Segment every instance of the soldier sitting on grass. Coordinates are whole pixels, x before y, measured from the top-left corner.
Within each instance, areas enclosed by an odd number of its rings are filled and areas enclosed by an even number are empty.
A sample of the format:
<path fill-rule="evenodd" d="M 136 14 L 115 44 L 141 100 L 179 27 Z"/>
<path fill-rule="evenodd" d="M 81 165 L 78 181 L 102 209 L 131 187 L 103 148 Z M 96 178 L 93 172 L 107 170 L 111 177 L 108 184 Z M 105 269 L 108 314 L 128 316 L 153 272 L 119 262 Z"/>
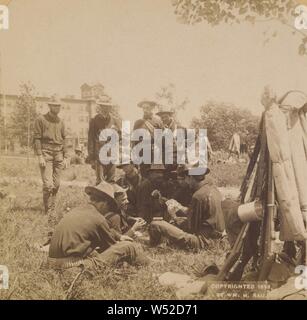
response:
<path fill-rule="evenodd" d="M 196 168 L 196 164 L 195 167 L 190 170 L 201 170 L 203 171 L 196 174 L 188 176 L 191 186 L 194 191 L 191 204 L 188 211 L 188 229 L 184 231 L 172 224 L 165 221 L 152 221 L 149 227 L 150 242 L 152 246 L 157 246 L 164 237 L 172 244 L 181 249 L 197 251 L 201 249 L 206 249 L 208 245 L 208 239 L 213 239 L 220 238 L 225 228 L 224 218 L 221 206 L 222 198 L 221 194 L 215 187 L 208 184 L 205 178 L 210 171 L 208 168 Z M 176 215 L 172 218 L 176 223 Z M 189 172 L 188 168 L 185 169 L 186 173 Z"/>
<path fill-rule="evenodd" d="M 143 219 L 147 222 L 151 222 L 153 216 L 154 206 L 153 199 L 151 195 L 155 188 L 152 182 L 148 177 L 142 176 L 133 163 L 123 164 L 117 166 L 124 171 L 124 178 L 123 184 L 128 186 L 127 192 L 129 203 L 129 209 L 128 211 L 131 215 L 139 217 Z M 147 175 L 152 175 L 152 172 L 160 171 L 160 169 L 156 170 L 155 165 L 151 165 L 149 169 L 147 169 Z"/>
<path fill-rule="evenodd" d="M 114 196 L 116 201 L 118 205 L 118 209 L 114 212 L 109 212 L 104 216 L 108 221 L 110 228 L 116 231 L 121 234 L 124 234 L 132 238 L 136 238 L 137 232 L 143 228 L 146 224 L 146 222 L 143 218 L 130 216 L 127 212 L 129 201 L 128 202 L 127 190 L 123 188 L 116 184 L 113 184 L 114 192 Z"/>
<path fill-rule="evenodd" d="M 84 265 L 88 267 L 102 267 L 106 265 L 114 265 L 125 261 L 131 264 L 144 264 L 148 262 L 141 249 L 129 236 L 120 234 L 115 230 L 110 228 L 106 219 L 104 216 L 109 212 L 115 212 L 118 208 L 114 196 L 114 191 L 112 185 L 104 182 L 97 186 L 89 186 L 85 188 L 85 192 L 89 195 L 90 199 L 89 203 L 84 206 L 75 208 L 65 215 L 56 228 L 51 239 L 49 250 L 48 264 L 51 268 L 58 269 L 62 269 Z"/>

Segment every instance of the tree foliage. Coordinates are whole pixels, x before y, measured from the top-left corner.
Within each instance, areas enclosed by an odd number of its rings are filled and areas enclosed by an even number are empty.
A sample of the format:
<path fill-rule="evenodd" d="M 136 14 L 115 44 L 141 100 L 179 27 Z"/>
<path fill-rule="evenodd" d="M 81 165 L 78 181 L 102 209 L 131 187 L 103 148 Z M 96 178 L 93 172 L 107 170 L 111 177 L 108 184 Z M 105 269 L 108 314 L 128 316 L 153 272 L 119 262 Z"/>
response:
<path fill-rule="evenodd" d="M 182 99 L 179 98 L 177 93 L 176 90 L 176 86 L 172 83 L 168 83 L 167 85 L 161 86 L 159 91 L 156 93 L 156 97 L 157 101 L 160 105 L 158 107 L 159 111 L 163 109 L 163 107 L 168 107 L 177 114 L 176 113 L 181 110 L 184 110 L 186 106 L 189 101 L 187 97 L 185 97 Z"/>
<path fill-rule="evenodd" d="M 178 16 L 181 22 L 193 24 L 203 21 L 207 21 L 210 25 L 216 25 L 223 22 L 228 23 L 240 23 L 240 21 L 244 20 L 252 22 L 259 18 L 271 18 L 283 20 L 288 16 L 294 14 L 294 7 L 298 4 L 297 1 L 291 0 L 217 0 L 173 0 L 172 3 L 175 8 L 175 12 Z"/>
<path fill-rule="evenodd" d="M 14 111 L 11 116 L 8 123 L 8 129 L 10 138 L 16 139 L 20 142 L 21 146 L 27 146 L 32 140 L 34 128 L 34 122 L 37 116 L 36 108 L 35 93 L 35 89 L 33 85 L 29 83 L 24 83 L 20 85 L 20 94 L 17 99 L 16 104 Z"/>
<path fill-rule="evenodd" d="M 239 134 L 242 140 L 246 142 L 250 146 L 254 144 L 258 134 L 259 117 L 255 116 L 248 110 L 239 108 L 233 105 L 211 101 L 207 103 L 200 108 L 200 117 L 192 119 L 192 128 L 200 128 L 207 129 L 207 134 L 213 150 L 217 150 L 222 149 L 227 150 L 232 136 L 235 132 Z"/>
<path fill-rule="evenodd" d="M 293 34 L 297 34 L 301 37 L 301 42 L 298 47 L 298 53 L 301 55 L 307 54 L 307 35 L 301 30 L 295 29 L 293 19 L 296 14 L 295 9 L 299 2 L 295 0 L 172 0 L 174 11 L 178 18 L 178 22 L 189 24 L 196 24 L 202 22 L 207 22 L 210 26 L 215 26 L 222 23 L 229 23 L 227 24 L 240 23 L 243 21 L 248 22 L 253 24 L 259 21 L 264 22 L 274 20 L 279 21 L 292 30 Z M 270 38 L 266 39 L 266 43 L 271 38 L 275 37 L 277 33 L 273 32 Z"/>

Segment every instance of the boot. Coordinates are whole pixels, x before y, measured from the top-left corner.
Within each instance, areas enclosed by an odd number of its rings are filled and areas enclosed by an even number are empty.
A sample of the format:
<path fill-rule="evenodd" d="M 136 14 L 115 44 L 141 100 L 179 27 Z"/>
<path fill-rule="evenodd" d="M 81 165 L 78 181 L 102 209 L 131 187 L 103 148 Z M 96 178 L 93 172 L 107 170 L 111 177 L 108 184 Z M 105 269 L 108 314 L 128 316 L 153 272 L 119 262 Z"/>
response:
<path fill-rule="evenodd" d="M 49 228 L 53 231 L 55 227 L 57 224 L 57 217 L 55 208 L 56 202 L 56 198 L 57 190 L 53 190 L 49 198 L 48 205 L 48 222 Z"/>
<path fill-rule="evenodd" d="M 45 215 L 48 215 L 49 208 L 49 204 L 50 192 L 46 190 L 43 190 L 43 197 L 44 209 Z"/>

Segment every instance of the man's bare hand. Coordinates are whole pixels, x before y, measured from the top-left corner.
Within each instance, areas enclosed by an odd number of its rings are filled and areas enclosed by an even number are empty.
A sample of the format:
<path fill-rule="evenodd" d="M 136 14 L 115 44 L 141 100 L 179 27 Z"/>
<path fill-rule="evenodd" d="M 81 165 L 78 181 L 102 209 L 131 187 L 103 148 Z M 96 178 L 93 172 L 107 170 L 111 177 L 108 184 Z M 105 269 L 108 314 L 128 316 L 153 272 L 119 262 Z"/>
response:
<path fill-rule="evenodd" d="M 159 190 L 155 189 L 157 190 L 154 190 L 151 194 L 151 196 L 155 199 L 160 199 L 162 196 Z"/>
<path fill-rule="evenodd" d="M 132 227 L 133 232 L 134 231 L 137 231 L 141 229 L 142 227 L 146 225 L 146 221 L 144 219 L 140 218 L 138 218 Z"/>
<path fill-rule="evenodd" d="M 133 242 L 134 240 L 130 237 L 126 235 L 122 235 L 120 238 L 120 241 L 129 241 Z"/>
<path fill-rule="evenodd" d="M 38 155 L 38 162 L 40 167 L 44 168 L 46 165 L 46 163 L 44 158 L 41 154 L 39 157 Z"/>

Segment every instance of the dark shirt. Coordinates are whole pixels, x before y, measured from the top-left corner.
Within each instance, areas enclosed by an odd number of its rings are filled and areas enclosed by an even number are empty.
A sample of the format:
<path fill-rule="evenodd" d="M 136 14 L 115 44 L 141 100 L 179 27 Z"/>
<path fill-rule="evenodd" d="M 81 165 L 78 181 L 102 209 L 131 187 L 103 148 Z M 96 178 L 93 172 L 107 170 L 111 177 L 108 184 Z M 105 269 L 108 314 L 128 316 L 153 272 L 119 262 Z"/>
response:
<path fill-rule="evenodd" d="M 140 129 L 147 129 L 152 137 L 153 137 L 154 131 L 154 129 L 163 129 L 163 124 L 160 118 L 156 116 L 151 117 L 153 118 L 149 118 L 147 119 L 145 118 L 137 120 L 136 121 L 134 124 L 133 130 Z"/>
<path fill-rule="evenodd" d="M 173 159 L 173 164 L 175 165 L 166 165 L 172 170 L 176 170 L 179 160 L 178 158 L 177 160 L 177 154 L 178 150 L 182 150 L 180 154 L 185 154 L 186 159 L 187 157 L 187 133 L 186 128 L 185 128 L 178 124 L 177 125 L 176 121 L 172 118 L 169 124 L 164 124 L 164 129 L 168 129 L 172 131 L 173 135 L 173 148 L 168 150 L 166 147 L 166 139 L 164 138 L 162 139 L 163 161 L 165 161 L 166 157 L 172 157 Z M 168 153 L 170 152 L 171 154 Z"/>
<path fill-rule="evenodd" d="M 134 233 L 131 229 L 132 224 L 136 221 L 131 219 L 130 218 L 125 212 L 121 211 L 120 213 L 115 212 L 111 212 L 106 215 L 105 216 L 108 222 L 111 229 L 113 229 L 120 234 L 130 236 L 128 237 L 133 237 Z"/>
<path fill-rule="evenodd" d="M 133 206 L 136 216 L 144 218 L 148 222 L 150 222 L 152 218 L 154 209 L 153 200 L 151 194 L 155 188 L 154 187 L 150 180 L 139 174 L 131 179 L 126 177 L 126 181 L 129 186 L 129 189 L 127 193 L 130 206 Z"/>
<path fill-rule="evenodd" d="M 88 160 L 99 160 L 99 156 L 100 148 L 107 142 L 103 141 L 99 141 L 99 137 L 102 130 L 105 129 L 111 128 L 115 129 L 119 134 L 120 132 L 120 127 L 121 127 L 119 123 L 116 119 L 109 115 L 107 115 L 97 114 L 94 118 L 90 120 L 89 126 L 88 137 Z"/>
<path fill-rule="evenodd" d="M 120 239 L 120 235 L 114 230 L 110 229 L 107 221 L 97 210 L 93 205 L 88 204 L 82 207 L 77 207 L 66 214 L 57 226 L 51 240 L 49 251 L 49 257 L 54 258 L 75 257 L 79 257 L 83 258 L 89 255 L 94 249 L 98 247 L 103 250 L 104 250 L 117 242 L 115 241 Z"/>
<path fill-rule="evenodd" d="M 190 221 L 190 229 L 191 233 L 198 234 L 202 234 L 206 237 L 214 237 L 215 233 L 217 235 L 225 230 L 225 225 L 223 213 L 221 206 L 222 198 L 221 194 L 218 189 L 213 186 L 211 186 L 204 181 L 199 184 L 199 189 L 193 194 L 189 217 Z"/>
<path fill-rule="evenodd" d="M 58 116 L 53 116 L 49 111 L 47 114 L 39 116 L 35 121 L 34 126 L 34 147 L 36 155 L 42 155 L 42 149 L 48 149 L 60 151 L 63 151 L 65 157 L 67 154 L 66 137 L 66 133 L 64 123 Z"/>
<path fill-rule="evenodd" d="M 187 207 L 191 204 L 192 194 L 193 194 L 191 189 L 188 183 L 184 181 L 180 181 L 180 182 L 176 179 L 170 179 L 164 183 L 161 189 L 161 194 L 168 199 L 173 199 L 177 201 L 182 205 L 186 207 Z"/>

